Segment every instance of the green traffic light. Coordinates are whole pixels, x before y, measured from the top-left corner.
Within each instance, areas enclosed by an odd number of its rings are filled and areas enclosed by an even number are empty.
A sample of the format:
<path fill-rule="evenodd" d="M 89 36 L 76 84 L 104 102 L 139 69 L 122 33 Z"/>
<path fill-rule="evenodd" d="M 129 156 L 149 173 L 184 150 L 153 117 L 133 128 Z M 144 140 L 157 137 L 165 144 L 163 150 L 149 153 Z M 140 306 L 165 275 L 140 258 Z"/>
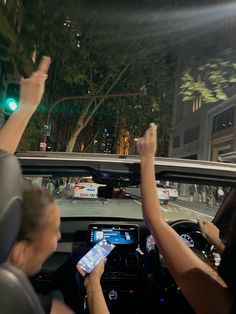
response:
<path fill-rule="evenodd" d="M 10 112 L 13 112 L 17 110 L 18 109 L 18 105 L 17 101 L 13 98 L 8 98 L 6 101 L 6 110 Z"/>

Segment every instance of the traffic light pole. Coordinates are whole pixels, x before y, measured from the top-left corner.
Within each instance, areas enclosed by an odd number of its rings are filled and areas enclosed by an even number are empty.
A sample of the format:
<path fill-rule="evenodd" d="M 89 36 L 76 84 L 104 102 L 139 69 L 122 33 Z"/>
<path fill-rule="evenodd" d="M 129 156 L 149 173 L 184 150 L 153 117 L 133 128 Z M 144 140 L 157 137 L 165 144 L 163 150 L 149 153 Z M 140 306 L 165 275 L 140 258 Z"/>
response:
<path fill-rule="evenodd" d="M 97 99 L 104 98 L 102 99 L 121 97 L 132 97 L 137 96 L 141 93 L 114 93 L 116 94 L 100 95 L 94 95 L 74 96 L 69 96 L 61 98 L 54 102 L 50 107 L 47 114 L 46 123 L 45 125 L 48 125 L 50 121 L 52 111 L 57 105 L 64 101 L 70 100 L 74 100 Z M 46 151 L 47 140 L 47 136 L 45 135 L 44 134 L 41 138 L 40 145 L 40 150 L 42 151 Z"/>

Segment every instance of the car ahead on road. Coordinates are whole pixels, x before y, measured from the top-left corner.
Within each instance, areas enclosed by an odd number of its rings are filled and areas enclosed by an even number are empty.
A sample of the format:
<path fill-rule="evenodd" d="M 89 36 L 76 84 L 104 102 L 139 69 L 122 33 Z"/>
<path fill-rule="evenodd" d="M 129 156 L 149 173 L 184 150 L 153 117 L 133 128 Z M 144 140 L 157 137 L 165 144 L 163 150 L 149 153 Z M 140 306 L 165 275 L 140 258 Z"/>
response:
<path fill-rule="evenodd" d="M 104 274 L 101 279 L 102 288 L 111 314 L 122 312 L 132 314 L 153 313 L 153 307 L 158 314 L 173 313 L 173 307 L 176 313 L 193 313 L 192 309 L 175 283 L 143 218 L 140 198 L 124 193 L 113 193 L 114 190 L 127 189 L 140 185 L 140 160 L 138 156 L 128 156 L 68 153 L 33 152 L 29 154 L 17 154 L 23 173 L 23 177 L 28 181 L 30 177 L 33 182 L 42 183 L 50 179 L 54 182 L 74 182 L 80 177 L 92 177 L 95 183 L 105 185 L 98 193 L 98 199 L 75 202 L 70 198 L 54 195 L 61 211 L 61 238 L 56 251 L 44 264 L 40 272 L 31 279 L 32 283 L 38 293 L 46 293 L 55 289 L 61 291 L 65 302 L 77 313 L 88 313 L 84 308 L 84 297 L 83 280 L 76 271 L 76 265 L 78 261 L 95 243 L 96 237 L 100 238 L 104 236 L 112 242 L 116 243 L 116 247 L 108 256 Z M 222 239 L 224 239 L 233 215 L 236 209 L 236 165 L 222 163 L 191 160 L 156 158 L 155 163 L 156 179 L 162 182 L 168 181 L 171 186 L 178 186 L 179 196 L 175 202 L 169 201 L 167 205 L 161 205 L 162 214 L 167 223 L 176 231 L 187 246 L 198 256 L 217 270 L 219 263 L 219 257 L 215 248 L 201 235 L 197 221 L 197 216 L 203 220 L 212 221 L 218 226 Z M 189 190 L 190 184 L 207 186 L 207 203 L 200 202 L 197 196 L 190 200 Z M 215 191 L 219 185 L 224 189 L 224 198 L 221 206 L 215 198 Z M 104 202 L 104 192 L 110 202 Z"/>
<path fill-rule="evenodd" d="M 168 190 L 163 184 L 157 183 L 156 182 L 158 198 L 159 198 L 161 204 L 166 205 L 167 205 L 170 199 Z M 125 188 L 125 192 L 127 197 L 137 197 L 139 200 L 141 197 L 141 193 L 140 186 L 133 186 Z"/>
<path fill-rule="evenodd" d="M 177 189 L 173 186 L 165 186 L 165 187 L 168 191 L 169 195 L 169 199 L 172 200 L 177 200 L 178 197 L 178 193 Z"/>
<path fill-rule="evenodd" d="M 98 188 L 106 185 L 96 183 L 94 182 L 92 177 L 90 176 L 88 177 L 83 177 L 79 178 L 73 186 L 74 193 L 73 195 L 73 199 L 97 199 L 98 197 Z"/>
<path fill-rule="evenodd" d="M 161 204 L 167 205 L 170 199 L 169 192 L 167 188 L 162 184 L 158 183 L 156 184 L 157 188 L 157 191 L 159 200 Z"/>

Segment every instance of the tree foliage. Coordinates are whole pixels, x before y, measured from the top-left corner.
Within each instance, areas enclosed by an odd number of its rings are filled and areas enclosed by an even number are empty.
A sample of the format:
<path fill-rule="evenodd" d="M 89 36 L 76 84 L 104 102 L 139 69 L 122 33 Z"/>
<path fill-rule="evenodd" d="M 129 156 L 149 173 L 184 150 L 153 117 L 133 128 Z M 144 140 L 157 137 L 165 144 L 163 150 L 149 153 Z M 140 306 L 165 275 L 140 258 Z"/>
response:
<path fill-rule="evenodd" d="M 236 68 L 236 63 L 230 60 L 219 59 L 215 59 L 209 60 L 209 62 L 202 66 L 200 66 L 194 71 L 186 70 L 183 74 L 182 79 L 182 83 L 180 87 L 180 93 L 183 101 L 193 101 L 196 97 L 200 97 L 206 103 L 213 103 L 227 99 L 227 91 L 236 81 L 236 76 L 235 72 Z"/>
<path fill-rule="evenodd" d="M 134 137 L 142 135 L 149 122 L 154 121 L 160 125 L 159 131 L 161 135 L 168 136 L 170 130 L 176 66 L 176 54 L 183 51 L 182 47 L 195 51 L 202 48 L 195 40 L 198 33 L 206 39 L 205 24 L 196 23 L 197 30 L 190 42 L 186 42 L 193 33 L 183 26 L 183 20 L 189 22 L 189 17 L 185 10 L 180 11 L 183 1 L 177 1 L 173 11 L 170 5 L 171 1 L 124 1 L 118 2 L 114 0 L 95 1 L 75 0 L 48 1 L 8 0 L 11 5 L 7 14 L 7 22 L 15 15 L 20 27 L 18 33 L 4 35 L 11 41 L 17 43 L 18 51 L 14 55 L 15 63 L 20 72 L 24 72 L 30 62 L 33 69 L 32 55 L 35 54 L 37 63 L 43 53 L 51 56 L 52 60 L 46 92 L 43 102 L 48 110 L 55 101 L 65 96 L 92 95 L 105 95 L 98 98 L 92 97 L 85 101 L 72 101 L 59 104 L 52 113 L 53 128 L 64 134 L 62 147 L 69 151 L 73 150 L 79 137 L 83 139 L 86 129 L 91 129 L 89 137 L 92 139 L 99 129 L 107 125 L 116 132 L 119 121 L 125 122 L 125 126 Z M 197 66 L 197 70 L 191 72 L 186 66 L 180 91 L 184 101 L 188 101 L 199 95 L 206 101 L 214 102 L 220 99 L 225 99 L 228 86 L 235 82 L 235 77 L 228 72 L 234 65 L 231 61 L 223 62 L 224 58 L 207 61 L 204 66 Z M 139 93 L 139 97 L 106 98 L 111 93 L 119 94 L 134 93 Z M 191 30 L 195 22 L 200 22 L 199 17 L 202 13 L 201 7 L 194 18 L 194 23 L 190 24 Z M 16 2 L 20 4 L 20 11 L 16 13 L 13 9 Z M 39 127 L 41 120 L 32 127 Z M 198 5 L 197 1 L 192 1 L 192 5 Z"/>

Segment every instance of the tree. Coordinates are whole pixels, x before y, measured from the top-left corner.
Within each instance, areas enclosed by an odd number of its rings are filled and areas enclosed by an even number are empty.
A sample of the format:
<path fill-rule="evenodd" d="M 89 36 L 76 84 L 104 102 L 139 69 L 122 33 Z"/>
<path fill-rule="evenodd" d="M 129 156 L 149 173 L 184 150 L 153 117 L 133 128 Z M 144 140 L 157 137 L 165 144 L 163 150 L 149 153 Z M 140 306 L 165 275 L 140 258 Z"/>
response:
<path fill-rule="evenodd" d="M 160 39 L 156 46 L 154 40 L 150 40 L 149 36 L 152 31 L 149 24 L 144 24 L 138 25 L 137 20 L 134 28 L 130 29 L 118 18 L 124 15 L 130 23 L 128 14 L 118 8 L 114 23 L 110 21 L 109 10 L 111 4 L 96 4 L 92 3 L 92 6 L 82 1 L 82 5 L 79 12 L 75 12 L 78 20 L 78 31 L 80 35 L 80 51 L 88 51 L 82 55 L 87 58 L 82 61 L 80 68 L 83 68 L 84 77 L 87 77 L 83 85 L 92 93 L 106 95 L 112 91 L 118 93 L 127 92 L 138 92 L 142 87 L 151 84 L 156 81 L 155 76 L 159 69 L 153 70 L 153 59 L 156 61 L 161 60 L 163 56 L 163 51 L 166 47 L 164 41 Z M 94 100 L 84 105 L 83 110 L 76 123 L 75 129 L 68 142 L 67 151 L 72 151 L 75 143 L 80 133 L 97 110 L 103 105 L 106 98 L 105 97 L 96 102 Z M 149 120 L 151 115 L 153 117 L 157 101 L 155 100 L 156 94 L 151 95 L 145 100 L 146 106 L 143 117 L 150 111 Z M 138 105 L 135 105 L 131 99 L 127 98 L 126 100 L 120 100 L 116 99 L 114 105 L 119 106 L 124 102 L 127 110 L 127 102 L 130 107 L 131 116 L 138 117 Z M 130 4 L 124 4 L 129 10 L 133 10 Z M 152 54 L 154 58 L 149 58 Z M 131 118 L 128 119 L 130 124 Z M 148 91 L 152 90 L 148 87 Z"/>
<path fill-rule="evenodd" d="M 0 46 L 1 48 L 0 59 L 5 61 L 9 61 L 13 63 L 13 67 L 15 70 L 15 64 L 14 60 L 18 45 L 19 45 L 19 34 L 21 30 L 23 16 L 22 18 L 22 0 L 10 0 L 6 2 L 0 1 L 0 26 L 1 24 L 0 33 L 0 40 L 1 38 Z"/>
<path fill-rule="evenodd" d="M 126 121 L 126 127 L 133 136 L 141 135 L 149 122 L 154 121 L 160 124 L 159 131 L 162 137 L 168 137 L 170 125 L 174 81 L 173 77 L 176 65 L 175 55 L 179 51 L 190 49 L 194 51 L 201 46 L 196 41 L 196 37 L 199 33 L 205 41 L 208 34 L 204 35 L 204 27 L 197 26 L 194 39 L 190 40 L 189 31 L 182 27 L 179 23 L 183 16 L 173 15 L 169 5 L 171 1 L 128 1 L 122 1 L 122 5 L 115 0 L 93 1 L 76 0 L 58 1 L 51 3 L 45 0 L 35 2 L 23 0 L 23 15 L 19 37 L 20 44 L 19 51 L 22 62 L 17 61 L 18 68 L 24 68 L 32 54 L 36 55 L 36 64 L 41 54 L 47 54 L 52 56 L 53 60 L 49 75 L 47 90 L 44 100 L 48 107 L 61 97 L 75 95 L 88 95 L 103 94 L 104 98 L 93 98 L 86 102 L 73 102 L 58 106 L 52 114 L 52 118 L 56 122 L 63 118 L 66 130 L 63 140 L 68 139 L 66 151 L 73 151 L 78 136 L 82 139 L 86 128 L 93 118 L 94 126 L 94 133 L 89 136 L 97 132 L 95 125 L 99 127 L 99 116 L 109 105 L 113 105 L 116 118 L 113 122 Z M 145 91 L 145 96 L 134 99 L 112 99 L 105 98 L 109 93 L 139 92 L 141 88 Z M 65 106 L 72 106 L 74 110 L 68 109 L 71 115 L 69 119 L 64 118 L 60 113 Z M 181 8 L 183 2 L 179 1 L 175 8 Z M 218 74 L 218 84 L 223 84 L 222 80 Z M 158 14 L 160 9 L 164 8 L 163 15 Z M 103 119 L 101 124 L 106 124 L 109 120 Z M 170 28 L 165 28 L 167 22 Z M 180 37 L 176 36 L 180 32 Z M 197 10 L 198 15 L 201 11 Z"/>
<path fill-rule="evenodd" d="M 182 95 L 182 101 L 192 101 L 197 98 L 201 98 L 204 103 L 213 103 L 227 99 L 227 92 L 228 88 L 232 86 L 232 84 L 236 83 L 236 74 L 234 73 L 236 69 L 236 63 L 230 60 L 224 60 L 219 58 L 217 59 L 212 59 L 204 65 L 197 68 L 197 70 L 191 72 L 187 69 L 183 74 L 182 79 L 182 83 L 180 87 L 180 95 Z"/>

